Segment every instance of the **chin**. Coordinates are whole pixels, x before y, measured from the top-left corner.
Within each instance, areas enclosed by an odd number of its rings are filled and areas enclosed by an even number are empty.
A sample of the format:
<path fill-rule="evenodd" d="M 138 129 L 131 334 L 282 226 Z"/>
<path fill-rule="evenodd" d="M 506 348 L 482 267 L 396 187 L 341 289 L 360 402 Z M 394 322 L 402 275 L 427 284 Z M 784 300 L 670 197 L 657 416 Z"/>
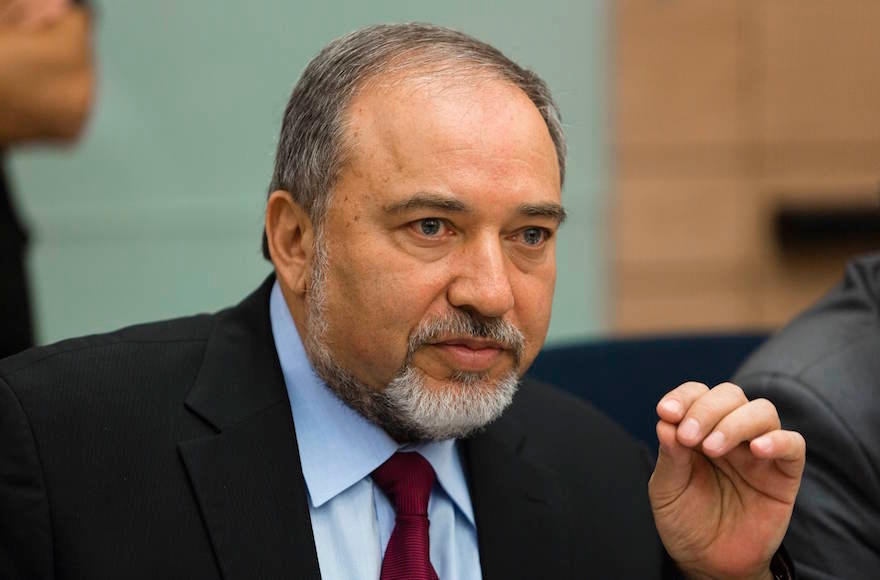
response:
<path fill-rule="evenodd" d="M 410 367 L 389 383 L 378 396 L 381 400 L 382 413 L 377 422 L 398 441 L 437 440 L 468 437 L 497 419 L 511 403 L 519 383 L 519 375 L 511 370 L 494 380 L 488 377 L 487 373 L 457 372 L 442 384 L 429 387 L 420 371 Z"/>

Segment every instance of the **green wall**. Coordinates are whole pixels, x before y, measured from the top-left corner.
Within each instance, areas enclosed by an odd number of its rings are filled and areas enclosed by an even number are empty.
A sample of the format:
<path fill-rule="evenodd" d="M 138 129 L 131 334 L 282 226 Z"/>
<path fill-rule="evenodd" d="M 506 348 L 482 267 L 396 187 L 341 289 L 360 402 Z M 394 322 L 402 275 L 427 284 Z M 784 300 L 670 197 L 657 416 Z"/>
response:
<path fill-rule="evenodd" d="M 362 25 L 381 22 L 428 21 L 458 28 L 487 41 L 545 77 L 561 106 L 570 144 L 569 175 L 563 198 L 571 216 L 560 237 L 558 286 L 550 339 L 559 343 L 599 332 L 603 327 L 606 234 L 604 192 L 607 181 L 605 74 L 606 7 L 604 1 L 502 1 L 478 3 L 454 0 L 426 3 L 386 0 L 365 3 L 326 0 L 312 5 L 277 1 L 218 3 L 202 0 L 156 0 L 152 2 L 97 2 L 96 34 L 100 74 L 98 102 L 87 133 L 77 147 L 62 151 L 39 148 L 16 151 L 11 166 L 18 202 L 35 235 L 30 260 L 40 343 L 133 323 L 216 309 L 237 301 L 259 283 L 270 267 L 259 254 L 262 211 L 281 115 L 290 90 L 306 62 L 330 39 Z"/>

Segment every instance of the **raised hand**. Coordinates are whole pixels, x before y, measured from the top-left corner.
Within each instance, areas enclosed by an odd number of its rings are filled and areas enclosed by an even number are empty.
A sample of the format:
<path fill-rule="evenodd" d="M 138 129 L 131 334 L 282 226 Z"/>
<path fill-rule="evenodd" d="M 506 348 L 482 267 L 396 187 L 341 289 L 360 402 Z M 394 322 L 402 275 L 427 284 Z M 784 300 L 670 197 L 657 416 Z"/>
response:
<path fill-rule="evenodd" d="M 660 446 L 657 463 L 649 484 L 649 494 L 658 531 L 668 552 L 686 574 L 695 578 L 770 578 L 769 565 L 787 529 L 805 462 L 805 442 L 800 433 L 782 430 L 776 408 L 766 399 L 748 400 L 741 389 L 732 383 L 725 383 L 711 389 L 702 383 L 690 382 L 681 385 L 663 397 L 656 407 L 660 419 L 656 428 Z"/>

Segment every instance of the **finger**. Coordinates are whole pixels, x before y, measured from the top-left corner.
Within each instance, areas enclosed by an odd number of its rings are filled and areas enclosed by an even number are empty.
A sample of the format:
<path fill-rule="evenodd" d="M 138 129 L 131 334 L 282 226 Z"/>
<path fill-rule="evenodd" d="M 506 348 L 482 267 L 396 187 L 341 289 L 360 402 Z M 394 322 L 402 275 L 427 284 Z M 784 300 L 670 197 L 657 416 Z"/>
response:
<path fill-rule="evenodd" d="M 772 431 L 779 430 L 781 425 L 777 410 L 773 404 L 766 399 L 761 398 L 750 401 L 743 405 L 734 409 L 720 420 L 709 435 L 702 442 L 703 452 L 708 456 L 715 457 L 723 455 L 743 442 L 752 440 Z"/>
<path fill-rule="evenodd" d="M 740 387 L 732 383 L 722 383 L 695 400 L 686 411 L 685 416 L 678 427 L 677 435 L 680 442 L 685 445 L 692 447 L 699 445 L 723 418 L 736 409 L 746 404 L 748 400 Z"/>
<path fill-rule="evenodd" d="M 649 482 L 649 491 L 652 503 L 655 506 L 668 504 L 677 498 L 687 486 L 690 480 L 694 453 L 687 447 L 678 442 L 676 435 L 676 425 L 660 420 L 657 424 L 657 434 L 660 445 L 654 471 Z"/>
<path fill-rule="evenodd" d="M 689 381 L 682 384 L 662 397 L 656 408 L 659 417 L 664 421 L 677 424 L 683 417 L 686 411 L 696 399 L 708 392 L 709 388 L 705 384 L 693 381 Z"/>
<path fill-rule="evenodd" d="M 778 429 L 762 435 L 750 441 L 750 448 L 757 457 L 795 463 L 804 461 L 806 450 L 806 443 L 802 435 L 798 432 Z"/>
<path fill-rule="evenodd" d="M 674 460 L 676 465 L 690 464 L 691 449 L 681 444 L 676 437 L 676 425 L 662 421 L 658 421 L 657 426 L 657 435 L 660 446 L 658 455 L 663 453 L 670 459 Z"/>

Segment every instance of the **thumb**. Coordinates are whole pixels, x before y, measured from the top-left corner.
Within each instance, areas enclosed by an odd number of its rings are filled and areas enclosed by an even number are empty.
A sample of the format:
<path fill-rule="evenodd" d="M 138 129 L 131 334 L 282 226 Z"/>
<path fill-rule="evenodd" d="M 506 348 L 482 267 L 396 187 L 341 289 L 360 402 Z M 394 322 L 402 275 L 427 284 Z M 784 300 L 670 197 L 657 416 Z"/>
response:
<path fill-rule="evenodd" d="M 657 433 L 659 444 L 658 458 L 652 475 L 649 482 L 649 494 L 651 503 L 655 510 L 663 507 L 675 501 L 686 489 L 691 479 L 694 460 L 694 452 L 677 441 L 675 425 L 661 420 L 657 425 Z"/>

